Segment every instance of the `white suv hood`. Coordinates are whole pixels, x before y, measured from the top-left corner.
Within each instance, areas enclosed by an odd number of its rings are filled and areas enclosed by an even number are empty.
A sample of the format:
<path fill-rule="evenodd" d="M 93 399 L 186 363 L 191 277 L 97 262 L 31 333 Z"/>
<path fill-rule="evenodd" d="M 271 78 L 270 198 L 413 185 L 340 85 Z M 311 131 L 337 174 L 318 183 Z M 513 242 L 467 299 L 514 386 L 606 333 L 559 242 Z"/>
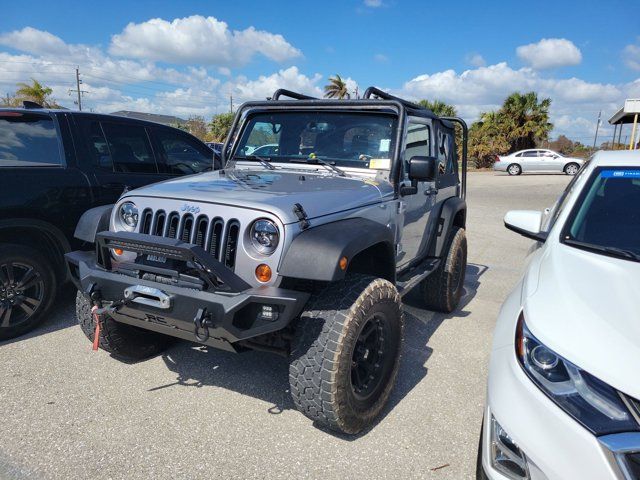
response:
<path fill-rule="evenodd" d="M 596 254 L 561 244 L 556 244 L 548 247 L 539 265 L 538 287 L 524 302 L 525 320 L 532 333 L 550 348 L 568 360 L 615 388 L 640 400 L 640 383 L 638 373 L 640 362 L 640 263 Z M 537 273 L 530 269 L 528 275 L 532 277 Z"/>

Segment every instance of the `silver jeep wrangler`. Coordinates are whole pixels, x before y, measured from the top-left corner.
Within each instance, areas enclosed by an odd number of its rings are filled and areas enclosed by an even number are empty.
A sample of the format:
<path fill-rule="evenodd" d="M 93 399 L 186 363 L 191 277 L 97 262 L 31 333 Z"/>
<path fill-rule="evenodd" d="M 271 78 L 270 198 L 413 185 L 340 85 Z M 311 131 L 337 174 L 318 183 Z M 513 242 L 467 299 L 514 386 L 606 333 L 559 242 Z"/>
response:
<path fill-rule="evenodd" d="M 94 209 L 82 216 L 75 235 L 95 245 L 95 251 L 76 251 L 66 257 L 77 288 L 77 316 L 84 333 L 93 343 L 118 357 L 140 359 L 160 352 L 173 336 L 229 351 L 264 350 L 290 357 L 290 392 L 298 409 L 318 424 L 353 435 L 370 425 L 383 408 L 397 376 L 403 337 L 402 295 L 419 285 L 426 307 L 443 312 L 454 311 L 462 294 L 466 266 L 465 205 L 467 125 L 460 118 L 440 118 L 429 110 L 371 87 L 359 100 L 322 100 L 280 89 L 267 101 L 245 103 L 238 111 L 223 150 L 223 170 L 179 178 L 124 193 L 115 205 Z M 457 158 L 456 137 L 462 138 L 462 159 Z"/>

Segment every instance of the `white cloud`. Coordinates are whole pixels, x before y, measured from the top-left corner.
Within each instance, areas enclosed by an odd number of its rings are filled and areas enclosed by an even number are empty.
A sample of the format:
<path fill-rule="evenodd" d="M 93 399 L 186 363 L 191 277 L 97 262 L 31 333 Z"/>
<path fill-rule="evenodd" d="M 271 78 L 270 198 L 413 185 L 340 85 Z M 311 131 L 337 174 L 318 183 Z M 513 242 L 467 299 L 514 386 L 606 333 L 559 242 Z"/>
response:
<path fill-rule="evenodd" d="M 238 77 L 235 81 L 229 82 L 221 88 L 223 95 L 227 96 L 233 93 L 234 101 L 241 102 L 249 100 L 260 100 L 271 96 L 278 88 L 284 88 L 313 96 L 322 96 L 322 91 L 319 85 L 322 75 L 316 74 L 310 77 L 299 72 L 297 67 L 293 66 L 288 68 L 267 76 L 261 75 L 257 80 L 249 80 L 243 77 Z"/>
<path fill-rule="evenodd" d="M 375 54 L 373 58 L 376 62 L 381 63 L 385 63 L 389 62 L 389 58 L 388 56 L 384 54 L 378 53 L 379 54 Z"/>
<path fill-rule="evenodd" d="M 383 5 L 382 0 L 364 0 L 364 2 L 363 2 L 366 7 L 373 8 L 377 8 L 382 6 Z"/>
<path fill-rule="evenodd" d="M 563 79 L 542 77 L 536 70 L 526 67 L 514 70 L 505 62 L 494 65 L 466 70 L 459 74 L 453 70 L 421 75 L 407 82 L 397 93 L 412 99 L 439 99 L 456 106 L 460 115 L 471 122 L 477 119 L 481 112 L 498 109 L 507 95 L 516 92 L 537 91 L 539 98 L 552 98 L 551 119 L 555 124 L 554 136 L 560 133 L 566 134 L 571 137 L 589 137 L 595 129 L 595 121 L 598 111 L 602 110 L 604 119 L 615 112 L 626 98 L 640 93 L 640 79 L 627 84 L 612 84 L 594 83 L 576 78 Z M 607 134 L 607 124 L 601 134 Z"/>
<path fill-rule="evenodd" d="M 68 45 L 60 38 L 48 32 L 35 29 L 31 27 L 26 27 L 21 30 L 0 34 L 0 45 L 2 45 L 28 52 L 43 55 L 63 55 L 72 53 Z"/>
<path fill-rule="evenodd" d="M 281 35 L 257 30 L 253 26 L 241 31 L 231 31 L 226 23 L 210 16 L 193 15 L 189 17 L 175 19 L 170 22 L 164 19 L 156 18 L 140 23 L 129 23 L 121 33 L 112 36 L 109 52 L 117 56 L 181 64 L 199 63 L 208 65 L 235 66 L 247 64 L 256 54 L 261 54 L 271 60 L 281 62 L 301 56 L 301 51 L 294 47 Z"/>
<path fill-rule="evenodd" d="M 534 69 L 546 69 L 579 64 L 582 59 L 582 55 L 579 49 L 570 40 L 559 38 L 553 38 L 549 39 L 543 39 L 536 43 L 520 46 L 516 50 L 518 57 Z"/>
<path fill-rule="evenodd" d="M 636 44 L 629 44 L 624 48 L 622 53 L 624 64 L 629 68 L 633 70 L 640 71 L 640 45 Z"/>
<path fill-rule="evenodd" d="M 474 54 L 469 54 L 466 58 L 466 62 L 472 66 L 477 67 L 484 67 L 486 64 L 486 62 L 482 55 L 476 53 Z"/>

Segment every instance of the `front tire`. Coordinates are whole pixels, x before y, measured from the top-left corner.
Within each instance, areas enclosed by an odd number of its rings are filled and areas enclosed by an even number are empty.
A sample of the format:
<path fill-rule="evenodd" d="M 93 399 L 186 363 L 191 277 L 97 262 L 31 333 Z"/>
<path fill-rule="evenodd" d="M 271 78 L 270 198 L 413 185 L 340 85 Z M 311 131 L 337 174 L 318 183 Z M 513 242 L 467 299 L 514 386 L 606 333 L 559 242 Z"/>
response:
<path fill-rule="evenodd" d="M 0 340 L 6 340 L 23 334 L 33 329 L 45 319 L 45 313 L 55 298 L 57 286 L 54 272 L 55 266 L 36 250 L 30 247 L 14 244 L 0 245 Z"/>
<path fill-rule="evenodd" d="M 363 275 L 352 275 L 341 281 L 331 284 L 319 293 L 313 296 L 298 322 L 292 346 L 289 374 L 291 395 L 298 410 L 320 425 L 342 433 L 355 434 L 371 425 L 384 406 L 394 385 L 398 370 L 404 327 L 400 296 L 394 285 L 386 280 Z"/>
<path fill-rule="evenodd" d="M 99 336 L 99 347 L 117 357 L 127 360 L 141 360 L 161 353 L 172 341 L 171 337 L 118 322 L 106 316 L 102 318 Z M 84 294 L 78 291 L 76 299 L 76 313 L 79 324 L 83 332 L 92 343 L 95 335 L 95 320 L 91 310 L 91 304 Z"/>
<path fill-rule="evenodd" d="M 564 168 L 564 173 L 568 175 L 573 176 L 577 174 L 580 168 L 579 164 L 573 163 L 568 163 Z"/>
<path fill-rule="evenodd" d="M 429 309 L 446 313 L 450 313 L 456 309 L 462 295 L 467 263 L 467 242 L 464 228 L 454 227 L 449 235 L 449 240 L 441 262 L 437 269 L 421 282 L 420 286 L 423 299 Z"/>
<path fill-rule="evenodd" d="M 520 165 L 515 163 L 514 164 L 510 164 L 507 168 L 507 173 L 512 176 L 516 176 L 521 174 L 522 173 L 522 169 Z"/>

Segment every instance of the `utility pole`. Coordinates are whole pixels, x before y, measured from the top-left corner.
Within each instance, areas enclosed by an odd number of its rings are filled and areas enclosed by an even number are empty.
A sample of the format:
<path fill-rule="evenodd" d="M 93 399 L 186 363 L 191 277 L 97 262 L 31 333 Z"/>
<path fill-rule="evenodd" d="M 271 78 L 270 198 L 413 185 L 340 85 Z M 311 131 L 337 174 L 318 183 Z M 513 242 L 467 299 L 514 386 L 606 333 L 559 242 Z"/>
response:
<path fill-rule="evenodd" d="M 231 94 L 230 97 L 230 112 L 233 113 L 233 98 Z"/>
<path fill-rule="evenodd" d="M 597 140 L 598 132 L 600 124 L 601 115 L 601 111 L 600 111 L 598 116 L 595 134 L 593 146 L 594 150 L 595 149 Z"/>
<path fill-rule="evenodd" d="M 81 100 L 84 93 L 88 93 L 88 91 L 81 90 L 80 84 L 81 86 L 82 82 L 82 81 L 79 76 L 79 67 L 77 67 L 76 70 L 76 84 L 77 88 L 75 90 L 73 89 L 69 89 L 69 94 L 70 96 L 71 92 L 77 92 L 77 101 L 75 102 L 78 106 L 80 111 L 82 111 L 82 104 Z"/>

